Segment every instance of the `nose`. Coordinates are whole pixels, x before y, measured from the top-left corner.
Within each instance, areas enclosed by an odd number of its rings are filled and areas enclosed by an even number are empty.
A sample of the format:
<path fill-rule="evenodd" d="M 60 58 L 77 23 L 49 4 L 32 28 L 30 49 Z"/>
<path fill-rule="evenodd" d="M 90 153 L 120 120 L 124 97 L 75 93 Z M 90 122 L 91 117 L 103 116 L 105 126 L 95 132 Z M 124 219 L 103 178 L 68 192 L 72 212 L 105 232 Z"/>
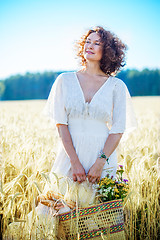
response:
<path fill-rule="evenodd" d="M 93 42 L 90 42 L 88 46 L 88 48 L 93 48 Z"/>

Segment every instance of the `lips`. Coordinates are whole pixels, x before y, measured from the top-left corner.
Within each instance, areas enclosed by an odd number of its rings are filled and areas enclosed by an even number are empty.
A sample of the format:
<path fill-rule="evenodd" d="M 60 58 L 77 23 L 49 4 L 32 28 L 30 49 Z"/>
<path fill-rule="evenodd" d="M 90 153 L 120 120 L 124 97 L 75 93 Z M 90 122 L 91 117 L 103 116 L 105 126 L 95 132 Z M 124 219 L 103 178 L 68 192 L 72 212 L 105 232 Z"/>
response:
<path fill-rule="evenodd" d="M 90 51 L 86 51 L 86 53 L 90 54 L 94 54 L 94 53 Z"/>

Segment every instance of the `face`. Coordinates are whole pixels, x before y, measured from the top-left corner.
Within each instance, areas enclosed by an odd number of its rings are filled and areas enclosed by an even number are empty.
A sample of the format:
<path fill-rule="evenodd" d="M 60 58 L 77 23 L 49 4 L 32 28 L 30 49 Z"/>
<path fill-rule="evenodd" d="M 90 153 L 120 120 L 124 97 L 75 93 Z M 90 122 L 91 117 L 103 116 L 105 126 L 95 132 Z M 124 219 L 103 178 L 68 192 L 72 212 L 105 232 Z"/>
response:
<path fill-rule="evenodd" d="M 86 60 L 93 61 L 100 61 L 102 57 L 102 48 L 103 50 L 102 43 L 100 41 L 101 39 L 99 35 L 96 33 L 95 32 L 91 33 L 87 38 L 84 46 L 84 57 Z"/>

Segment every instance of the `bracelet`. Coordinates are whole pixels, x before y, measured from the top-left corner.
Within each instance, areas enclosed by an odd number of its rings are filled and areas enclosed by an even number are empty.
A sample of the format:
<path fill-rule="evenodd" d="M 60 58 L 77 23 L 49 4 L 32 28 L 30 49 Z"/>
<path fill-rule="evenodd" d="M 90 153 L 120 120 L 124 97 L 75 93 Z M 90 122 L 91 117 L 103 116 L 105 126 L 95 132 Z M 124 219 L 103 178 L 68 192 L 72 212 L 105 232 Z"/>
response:
<path fill-rule="evenodd" d="M 105 159 L 108 164 L 109 164 L 109 157 L 107 158 L 104 152 L 103 153 L 102 149 L 98 155 L 98 158 L 102 159 L 103 157 Z"/>

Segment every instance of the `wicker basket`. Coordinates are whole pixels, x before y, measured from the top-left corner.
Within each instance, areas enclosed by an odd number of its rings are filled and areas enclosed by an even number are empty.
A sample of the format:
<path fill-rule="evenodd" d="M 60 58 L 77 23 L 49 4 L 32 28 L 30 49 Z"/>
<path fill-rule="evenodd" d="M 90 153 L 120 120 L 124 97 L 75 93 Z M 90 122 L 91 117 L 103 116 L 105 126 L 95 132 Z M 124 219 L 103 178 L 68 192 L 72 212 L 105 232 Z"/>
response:
<path fill-rule="evenodd" d="M 122 204 L 122 200 L 114 200 L 111 201 L 95 205 L 85 208 L 79 208 L 70 212 L 63 214 L 58 215 L 57 219 L 58 224 L 60 227 L 58 233 L 58 239 L 76 240 L 89 239 L 97 239 L 123 240 L 125 239 L 124 226 L 123 208 Z M 65 232 L 65 237 L 63 236 Z"/>

